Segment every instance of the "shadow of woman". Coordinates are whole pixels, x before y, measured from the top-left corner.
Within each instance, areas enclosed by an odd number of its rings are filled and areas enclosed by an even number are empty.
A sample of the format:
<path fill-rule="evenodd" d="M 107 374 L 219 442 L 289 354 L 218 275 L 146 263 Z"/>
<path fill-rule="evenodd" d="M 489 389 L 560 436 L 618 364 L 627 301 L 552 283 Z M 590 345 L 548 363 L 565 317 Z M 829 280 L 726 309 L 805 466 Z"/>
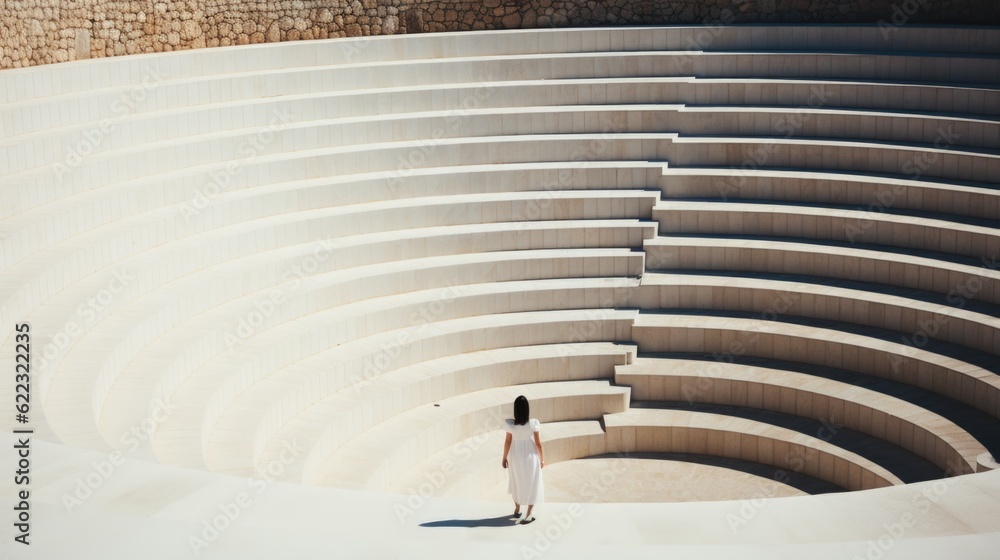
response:
<path fill-rule="evenodd" d="M 464 527 L 468 528 L 481 527 L 501 527 L 514 526 L 518 518 L 507 516 L 478 519 L 455 519 L 427 522 L 419 524 L 422 527 Z"/>

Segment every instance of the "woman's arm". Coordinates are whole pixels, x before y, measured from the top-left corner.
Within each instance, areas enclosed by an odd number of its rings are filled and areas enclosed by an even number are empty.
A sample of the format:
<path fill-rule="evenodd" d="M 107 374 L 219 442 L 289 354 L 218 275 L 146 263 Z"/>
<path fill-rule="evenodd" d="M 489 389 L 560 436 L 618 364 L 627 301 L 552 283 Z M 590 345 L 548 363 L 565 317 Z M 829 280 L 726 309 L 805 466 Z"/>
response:
<path fill-rule="evenodd" d="M 512 438 L 512 434 L 508 432 L 506 435 L 503 452 L 502 467 L 505 468 L 508 466 L 507 457 L 511 444 Z"/>
<path fill-rule="evenodd" d="M 534 440 L 538 453 L 540 461 L 540 466 L 543 468 L 545 465 L 542 445 L 540 439 L 540 434 L 537 430 L 534 434 Z"/>

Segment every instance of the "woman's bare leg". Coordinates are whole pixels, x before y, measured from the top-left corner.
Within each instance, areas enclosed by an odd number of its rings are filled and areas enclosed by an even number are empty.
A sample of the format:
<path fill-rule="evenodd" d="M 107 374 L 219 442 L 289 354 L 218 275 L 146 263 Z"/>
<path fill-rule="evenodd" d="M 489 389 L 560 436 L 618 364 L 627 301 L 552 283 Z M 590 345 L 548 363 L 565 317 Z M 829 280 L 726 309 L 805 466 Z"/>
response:
<path fill-rule="evenodd" d="M 519 515 L 520 511 L 520 504 L 518 504 L 515 500 L 515 506 L 514 515 L 517 516 Z"/>
<path fill-rule="evenodd" d="M 525 519 L 530 519 L 533 507 L 533 505 L 528 505 L 526 510 Z"/>

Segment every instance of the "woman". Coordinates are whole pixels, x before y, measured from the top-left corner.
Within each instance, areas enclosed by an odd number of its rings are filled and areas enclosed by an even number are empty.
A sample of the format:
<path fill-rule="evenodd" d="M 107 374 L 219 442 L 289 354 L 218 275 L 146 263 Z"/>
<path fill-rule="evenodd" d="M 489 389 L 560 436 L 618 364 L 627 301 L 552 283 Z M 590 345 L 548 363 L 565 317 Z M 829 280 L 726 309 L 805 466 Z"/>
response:
<path fill-rule="evenodd" d="M 544 493 L 541 470 L 544 466 L 543 451 L 539 435 L 540 423 L 537 419 L 529 418 L 529 402 L 522 394 L 514 402 L 514 419 L 505 419 L 505 429 L 507 433 L 504 446 L 502 464 L 503 468 L 508 469 L 508 491 L 512 496 L 515 505 L 514 516 L 519 518 L 517 523 L 524 524 L 530 523 L 535 520 L 531 514 L 534 505 L 543 501 Z M 528 507 L 522 516 L 520 510 L 522 503 Z"/>

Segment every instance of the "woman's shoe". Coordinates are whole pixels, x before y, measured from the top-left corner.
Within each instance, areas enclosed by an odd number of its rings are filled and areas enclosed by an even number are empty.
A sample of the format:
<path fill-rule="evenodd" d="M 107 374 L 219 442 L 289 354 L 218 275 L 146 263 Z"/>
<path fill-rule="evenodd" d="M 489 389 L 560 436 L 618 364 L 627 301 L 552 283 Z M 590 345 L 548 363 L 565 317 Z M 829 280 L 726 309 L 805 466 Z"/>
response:
<path fill-rule="evenodd" d="M 537 519 L 533 516 L 530 517 L 521 517 L 518 522 L 519 524 L 524 525 L 529 524 Z"/>

